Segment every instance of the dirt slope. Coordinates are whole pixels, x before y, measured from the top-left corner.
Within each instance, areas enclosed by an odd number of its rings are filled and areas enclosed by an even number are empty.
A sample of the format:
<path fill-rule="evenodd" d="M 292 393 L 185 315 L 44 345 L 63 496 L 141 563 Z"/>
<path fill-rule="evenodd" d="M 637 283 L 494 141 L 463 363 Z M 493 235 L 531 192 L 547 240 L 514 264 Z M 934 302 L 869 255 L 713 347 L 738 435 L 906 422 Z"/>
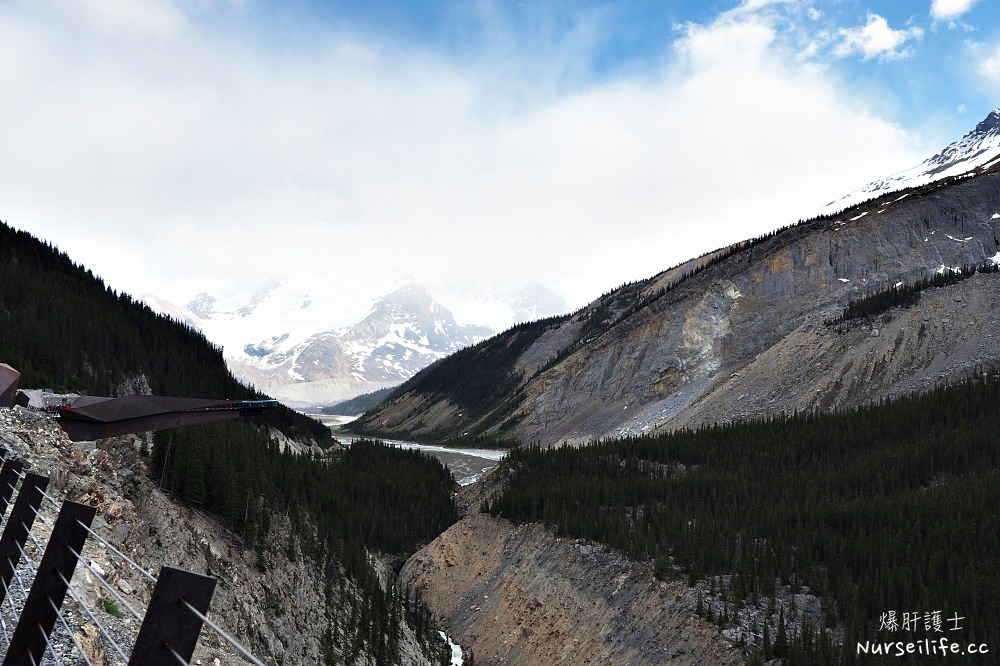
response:
<path fill-rule="evenodd" d="M 721 638 L 715 626 L 695 616 L 696 593 L 681 582 L 656 581 L 649 566 L 638 564 L 597 545 L 555 537 L 540 525 L 515 526 L 509 522 L 478 513 L 463 519 L 410 559 L 401 573 L 402 581 L 422 590 L 424 599 L 455 640 L 473 652 L 477 664 L 557 665 L 612 664 L 635 666 L 646 664 L 722 665 L 743 663 L 740 652 Z"/>

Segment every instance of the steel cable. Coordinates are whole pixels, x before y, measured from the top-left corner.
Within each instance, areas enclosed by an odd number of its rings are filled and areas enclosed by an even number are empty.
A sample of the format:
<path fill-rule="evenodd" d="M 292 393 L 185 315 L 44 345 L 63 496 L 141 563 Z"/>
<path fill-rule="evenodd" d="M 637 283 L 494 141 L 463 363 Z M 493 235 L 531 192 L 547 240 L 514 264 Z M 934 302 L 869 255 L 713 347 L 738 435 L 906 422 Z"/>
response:
<path fill-rule="evenodd" d="M 50 654 L 54 662 L 57 663 L 60 661 L 51 642 L 48 634 L 40 622 L 35 622 L 36 626 L 44 639 L 46 647 L 42 655 L 43 661 L 46 651 Z"/>
<path fill-rule="evenodd" d="M 121 603 L 128 612 L 140 623 L 143 621 L 143 616 L 139 615 L 117 591 L 94 569 L 90 565 L 84 558 L 71 547 L 67 545 L 66 548 L 93 574 L 102 585 L 106 589 L 114 596 L 117 601 Z"/>
<path fill-rule="evenodd" d="M 61 608 L 58 607 L 51 598 L 46 595 L 46 599 L 55 612 L 67 633 L 79 652 L 81 656 L 88 666 L 94 666 L 88 657 L 82 645 L 78 640 L 68 624 L 62 612 Z"/>
<path fill-rule="evenodd" d="M 100 542 L 126 561 L 141 573 L 154 584 L 157 582 L 157 578 L 150 573 L 112 545 L 83 523 L 77 519 L 77 523 Z"/>
<path fill-rule="evenodd" d="M 183 666 L 188 666 L 189 662 L 176 652 L 176 650 L 168 643 L 166 643 L 166 646 L 171 653 L 178 662 L 180 664 Z"/>
<path fill-rule="evenodd" d="M 121 658 L 123 662 L 127 664 L 129 660 L 124 653 L 110 632 L 93 614 L 85 603 L 78 597 L 60 570 L 56 572 L 67 587 L 67 591 L 77 604 L 87 615 Z"/>
<path fill-rule="evenodd" d="M 250 653 L 240 644 L 236 640 L 215 624 L 182 597 L 180 602 L 189 609 L 194 615 L 200 619 L 217 633 L 221 637 L 234 648 L 244 657 L 248 659 L 257 666 L 263 666 L 265 665 Z"/>

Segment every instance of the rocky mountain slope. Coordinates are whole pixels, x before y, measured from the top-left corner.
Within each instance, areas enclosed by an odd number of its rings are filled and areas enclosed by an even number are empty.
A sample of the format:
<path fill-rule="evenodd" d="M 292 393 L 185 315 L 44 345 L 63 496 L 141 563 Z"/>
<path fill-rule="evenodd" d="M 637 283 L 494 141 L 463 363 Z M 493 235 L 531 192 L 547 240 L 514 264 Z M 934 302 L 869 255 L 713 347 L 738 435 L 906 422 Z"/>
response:
<path fill-rule="evenodd" d="M 459 522 L 406 562 L 400 579 L 421 591 L 426 603 L 459 643 L 473 648 L 477 664 L 627 664 L 730 665 L 743 663 L 742 653 L 722 637 L 716 627 L 696 615 L 697 593 L 682 582 L 655 580 L 650 566 L 635 563 L 599 545 L 557 538 L 543 526 L 532 524 L 519 526 L 478 513 Z"/>
<path fill-rule="evenodd" d="M 323 325 L 323 313 L 315 311 L 312 297 L 273 280 L 257 290 L 248 302 L 230 310 L 209 294 L 204 292 L 182 308 L 148 295 L 143 298 L 154 309 L 204 332 L 208 338 L 224 347 L 228 368 L 242 381 L 290 405 L 301 406 L 330 404 L 379 389 L 398 385 L 434 361 L 495 333 L 486 326 L 458 324 L 452 312 L 433 299 L 427 290 L 409 281 L 373 303 L 365 318 L 351 325 L 317 332 Z M 530 307 L 548 307 L 544 289 L 507 294 L 518 311 L 534 312 Z M 266 330 L 266 337 L 258 337 Z"/>
<path fill-rule="evenodd" d="M 142 438 L 129 436 L 87 443 L 72 443 L 51 418 L 19 409 L 0 409 L 0 443 L 16 458 L 28 461 L 31 471 L 51 478 L 48 493 L 58 500 L 67 499 L 98 507 L 93 529 L 154 575 L 163 564 L 218 577 L 209 616 L 266 664 L 321 664 L 327 603 L 324 587 L 310 582 L 318 578 L 316 565 L 305 558 L 287 559 L 279 547 L 261 558 L 256 551 L 242 549 L 237 539 L 210 516 L 175 503 L 149 482 L 141 455 Z M 138 610 L 148 603 L 153 587 L 137 572 L 91 538 L 83 553 Z M 246 661 L 210 632 L 204 631 L 193 663 L 245 665 Z M 90 663 L 101 664 L 112 649 L 99 638 L 96 627 L 69 601 L 66 606 L 81 620 L 72 627 L 89 651 Z M 97 608 L 107 594 L 81 566 L 72 580 L 76 593 Z M 99 615 L 126 649 L 134 641 L 138 628 L 128 615 L 121 620 L 99 609 Z M 402 641 L 404 663 L 429 664 L 404 622 Z M 331 591 L 347 609 L 352 595 L 360 599 L 364 595 L 349 582 L 343 589 Z M 375 665 L 374 656 L 361 652 L 356 663 Z M 288 525 L 278 526 L 275 537 L 288 539 Z M 42 507 L 53 512 L 47 501 Z M 36 522 L 36 530 L 46 527 Z M 268 562 L 263 571 L 259 563 Z"/>
<path fill-rule="evenodd" d="M 472 411 L 461 395 L 422 388 L 420 375 L 404 387 L 399 397 L 356 427 L 375 427 L 410 437 L 447 437 L 468 433 L 507 436 L 522 442 L 579 442 L 601 437 L 817 407 L 824 409 L 863 403 L 960 376 L 974 366 L 1000 361 L 1000 339 L 996 338 L 995 276 L 983 275 L 928 294 L 919 307 L 891 313 L 893 321 L 867 328 L 827 326 L 853 299 L 901 284 L 910 284 L 943 270 L 997 260 L 1000 231 L 1000 176 L 995 165 L 968 174 L 885 195 L 835 215 L 815 219 L 758 239 L 723 249 L 645 280 L 613 291 L 573 315 L 539 326 L 514 362 L 503 361 L 516 389 Z M 498 363 L 511 349 L 511 337 L 499 336 L 479 346 L 477 364 Z"/>

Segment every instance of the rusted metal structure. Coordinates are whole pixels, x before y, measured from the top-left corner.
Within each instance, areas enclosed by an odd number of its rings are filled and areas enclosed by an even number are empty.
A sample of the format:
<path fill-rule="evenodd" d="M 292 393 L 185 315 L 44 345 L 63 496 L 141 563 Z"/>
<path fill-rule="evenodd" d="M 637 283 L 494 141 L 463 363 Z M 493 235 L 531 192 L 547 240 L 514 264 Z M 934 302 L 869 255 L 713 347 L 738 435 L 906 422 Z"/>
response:
<path fill-rule="evenodd" d="M 15 404 L 15 400 L 21 373 L 6 363 L 0 363 L 0 407 L 11 407 Z"/>
<path fill-rule="evenodd" d="M 241 417 L 261 413 L 278 405 L 276 400 L 242 400 L 185 398 L 144 395 L 128 395 L 116 398 L 82 395 L 57 408 L 59 424 L 72 441 L 93 440 L 127 434 L 160 430 L 221 421 L 235 420 Z M 6 363 L 0 363 L 0 407 L 12 407 L 16 404 L 33 409 L 47 409 L 41 391 L 17 391 L 21 373 Z"/>
<path fill-rule="evenodd" d="M 235 420 L 243 416 L 262 413 L 264 409 L 275 408 L 278 402 L 272 400 L 243 400 L 239 401 L 135 395 L 129 395 L 118 398 L 82 396 L 59 410 L 59 424 L 72 441 L 92 440 L 133 433 L 159 430 L 222 421 Z"/>

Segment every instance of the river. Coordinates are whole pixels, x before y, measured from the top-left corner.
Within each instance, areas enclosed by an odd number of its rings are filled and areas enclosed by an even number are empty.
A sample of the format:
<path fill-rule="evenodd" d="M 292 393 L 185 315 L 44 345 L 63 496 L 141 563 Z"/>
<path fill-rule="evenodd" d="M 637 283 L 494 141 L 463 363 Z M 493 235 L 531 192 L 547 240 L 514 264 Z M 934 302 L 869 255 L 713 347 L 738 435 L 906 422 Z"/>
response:
<path fill-rule="evenodd" d="M 388 444 L 405 448 L 418 449 L 439 458 L 451 471 L 457 482 L 463 486 L 473 483 L 483 474 L 496 466 L 502 457 L 506 454 L 506 450 L 476 449 L 466 449 L 424 444 L 406 441 L 379 438 Z M 350 421 L 351 417 L 327 415 L 311 415 L 330 427 L 340 442 L 349 444 L 354 435 L 346 436 L 336 431 L 338 427 Z"/>

